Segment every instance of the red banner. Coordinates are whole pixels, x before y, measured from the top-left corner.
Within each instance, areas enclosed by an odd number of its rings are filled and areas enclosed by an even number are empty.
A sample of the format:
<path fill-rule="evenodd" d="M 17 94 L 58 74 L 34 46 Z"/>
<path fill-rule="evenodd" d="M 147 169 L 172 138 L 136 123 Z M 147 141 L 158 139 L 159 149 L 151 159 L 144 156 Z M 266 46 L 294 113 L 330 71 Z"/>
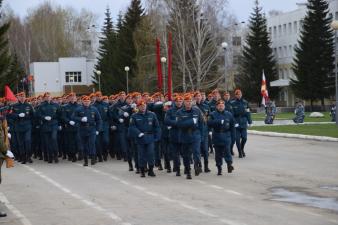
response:
<path fill-rule="evenodd" d="M 157 69 L 157 76 L 158 74 L 157 81 L 157 87 L 159 92 L 162 92 L 163 81 L 161 80 L 163 79 L 161 62 L 160 51 L 160 41 L 157 37 L 156 42 L 156 53 Z"/>
<path fill-rule="evenodd" d="M 171 102 L 172 98 L 172 34 L 173 33 L 169 32 L 168 47 L 168 83 L 167 81 L 168 87 L 168 98 Z"/>
<path fill-rule="evenodd" d="M 7 101 L 16 101 L 17 99 L 7 84 L 5 87 L 5 97 Z"/>

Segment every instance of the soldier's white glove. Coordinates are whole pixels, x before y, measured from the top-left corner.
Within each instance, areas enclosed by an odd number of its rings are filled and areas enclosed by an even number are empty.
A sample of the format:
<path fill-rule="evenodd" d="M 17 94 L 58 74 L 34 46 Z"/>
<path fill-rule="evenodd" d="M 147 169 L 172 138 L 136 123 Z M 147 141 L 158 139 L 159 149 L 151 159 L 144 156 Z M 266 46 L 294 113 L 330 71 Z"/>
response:
<path fill-rule="evenodd" d="M 159 101 L 154 104 L 156 105 L 160 105 L 164 103 L 160 101 Z"/>
<path fill-rule="evenodd" d="M 236 128 L 240 126 L 239 125 L 237 122 L 235 125 Z"/>
<path fill-rule="evenodd" d="M 197 118 L 193 118 L 194 125 L 195 124 L 197 124 Z"/>
<path fill-rule="evenodd" d="M 25 117 L 25 113 L 21 113 L 17 115 L 20 117 L 21 118 Z"/>
<path fill-rule="evenodd" d="M 140 138 L 144 136 L 144 133 L 141 133 L 137 136 Z"/>
<path fill-rule="evenodd" d="M 249 128 L 250 127 L 254 126 L 252 124 L 248 124 Z"/>
<path fill-rule="evenodd" d="M 129 115 L 129 113 L 128 112 L 124 112 L 123 115 L 124 117 L 128 117 Z"/>
<path fill-rule="evenodd" d="M 119 121 L 121 123 L 125 122 L 124 121 L 124 119 L 120 118 Z"/>
<path fill-rule="evenodd" d="M 132 103 L 131 106 L 132 109 L 134 109 L 138 106 L 134 103 Z"/>
<path fill-rule="evenodd" d="M 75 122 L 73 121 L 69 121 L 69 124 L 72 126 L 76 125 L 75 124 Z"/>
<path fill-rule="evenodd" d="M 9 132 L 8 135 L 7 135 L 10 140 L 11 138 L 11 134 Z"/>
<path fill-rule="evenodd" d="M 58 128 L 60 132 L 62 130 L 62 126 L 60 126 Z"/>
<path fill-rule="evenodd" d="M 81 120 L 83 122 L 87 122 L 88 121 L 87 117 L 82 117 Z"/>
<path fill-rule="evenodd" d="M 170 126 L 167 127 L 169 131 L 171 129 L 173 128 Z"/>
<path fill-rule="evenodd" d="M 11 130 L 10 129 L 9 125 L 7 128 L 7 131 Z"/>
<path fill-rule="evenodd" d="M 96 131 L 96 135 L 99 135 L 99 131 Z"/>
<path fill-rule="evenodd" d="M 45 119 L 45 120 L 50 121 L 51 119 L 51 117 L 50 116 L 46 116 Z"/>
<path fill-rule="evenodd" d="M 247 107 L 246 112 L 250 112 L 250 109 L 248 108 Z"/>
<path fill-rule="evenodd" d="M 167 106 L 171 106 L 172 104 L 172 102 L 170 101 L 167 102 L 163 105 Z"/>
<path fill-rule="evenodd" d="M 210 136 L 212 136 L 212 132 L 210 130 L 209 135 Z"/>
<path fill-rule="evenodd" d="M 223 125 L 224 124 L 224 120 L 221 120 L 221 124 Z"/>
<path fill-rule="evenodd" d="M 13 159 L 14 158 L 14 154 L 9 150 L 7 150 L 6 156 Z"/>
<path fill-rule="evenodd" d="M 115 126 L 111 126 L 111 130 L 117 130 L 117 127 Z"/>

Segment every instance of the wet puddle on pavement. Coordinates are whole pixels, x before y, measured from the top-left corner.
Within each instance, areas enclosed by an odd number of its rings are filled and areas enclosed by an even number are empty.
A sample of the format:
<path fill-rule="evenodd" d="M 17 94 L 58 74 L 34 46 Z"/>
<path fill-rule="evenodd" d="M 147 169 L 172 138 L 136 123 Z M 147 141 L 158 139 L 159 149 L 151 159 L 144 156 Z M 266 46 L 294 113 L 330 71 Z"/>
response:
<path fill-rule="evenodd" d="M 298 190 L 296 191 L 290 190 L 286 188 L 273 188 L 271 189 L 273 197 L 271 201 L 276 201 L 292 203 L 308 206 L 318 208 L 331 210 L 337 212 L 338 212 L 338 199 L 335 198 L 321 197 L 311 195 L 308 193 L 302 192 Z M 338 190 L 338 187 L 334 186 L 322 186 L 321 188 L 323 189 Z"/>

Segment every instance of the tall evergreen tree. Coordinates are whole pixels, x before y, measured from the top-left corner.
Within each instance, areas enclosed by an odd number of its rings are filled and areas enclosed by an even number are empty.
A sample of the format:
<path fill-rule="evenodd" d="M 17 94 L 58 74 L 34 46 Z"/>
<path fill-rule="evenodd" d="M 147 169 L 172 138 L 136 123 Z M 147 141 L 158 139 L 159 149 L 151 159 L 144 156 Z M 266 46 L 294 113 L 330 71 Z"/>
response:
<path fill-rule="evenodd" d="M 323 107 L 324 105 L 324 99 L 333 93 L 331 87 L 334 87 L 334 81 L 332 75 L 334 68 L 334 35 L 330 25 L 332 18 L 328 17 L 329 7 L 327 0 L 309 0 L 307 6 L 308 11 L 304 19 L 303 26 L 298 44 L 298 47 L 295 48 L 296 55 L 294 60 L 293 69 L 296 79 L 291 79 L 291 86 L 296 96 L 300 97 L 306 100 L 310 100 L 312 108 L 314 100 L 321 100 Z"/>
<path fill-rule="evenodd" d="M 270 86 L 270 82 L 277 79 L 276 61 L 271 48 L 271 41 L 267 29 L 267 23 L 265 15 L 262 13 L 262 9 L 259 5 L 258 0 L 256 0 L 254 11 L 251 15 L 249 23 L 249 31 L 243 51 L 243 58 L 241 68 L 241 73 L 238 79 L 239 88 L 243 89 L 245 97 L 250 101 L 259 104 L 262 98 L 261 93 L 261 84 L 263 69 L 265 74 L 270 98 L 275 98 L 278 93 L 278 88 L 273 88 Z"/>
<path fill-rule="evenodd" d="M 130 90 L 133 90 L 132 82 L 136 75 L 138 71 L 136 60 L 136 56 L 137 52 L 135 47 L 134 38 L 134 33 L 137 29 L 144 15 L 144 10 L 142 7 L 141 0 L 132 0 L 130 5 L 124 17 L 122 26 L 118 36 L 118 44 L 119 48 L 118 53 L 119 54 L 118 58 L 119 64 L 117 69 L 118 71 L 117 75 L 119 80 L 118 84 L 122 84 L 125 90 L 126 84 L 126 75 L 124 70 L 125 66 L 130 66 L 129 77 L 129 84 Z"/>
<path fill-rule="evenodd" d="M 101 75 L 98 75 L 95 72 L 95 79 L 96 81 L 95 83 L 97 91 L 99 88 L 99 76 L 100 76 L 101 89 L 104 94 L 111 94 L 114 87 L 114 76 L 116 72 L 115 68 L 116 54 L 115 50 L 116 44 L 116 33 L 114 30 L 113 24 L 110 11 L 108 7 L 105 13 L 105 20 L 104 25 L 102 31 L 102 36 L 100 39 L 100 46 L 98 52 L 99 53 L 98 62 L 95 69 L 101 71 Z"/>
<path fill-rule="evenodd" d="M 0 16 L 0 21 L 2 25 L 0 27 L 0 84 L 1 90 L 0 88 L 0 93 L 3 94 L 3 86 L 7 84 L 12 85 L 10 78 L 12 74 L 11 71 L 12 66 L 12 62 L 11 57 L 9 52 L 8 41 L 7 32 L 10 26 L 10 24 L 3 21 L 3 19 L 1 15 Z M 0 0 L 0 10 L 2 6 L 2 0 Z"/>

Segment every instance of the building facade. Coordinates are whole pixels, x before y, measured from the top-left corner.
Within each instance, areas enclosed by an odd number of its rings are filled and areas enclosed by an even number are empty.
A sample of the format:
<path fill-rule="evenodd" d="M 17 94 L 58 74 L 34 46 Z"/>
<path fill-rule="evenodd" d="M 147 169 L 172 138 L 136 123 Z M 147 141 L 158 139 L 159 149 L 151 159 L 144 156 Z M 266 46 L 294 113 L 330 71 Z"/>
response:
<path fill-rule="evenodd" d="M 294 106 L 296 99 L 290 87 L 290 79 L 296 78 L 292 70 L 292 65 L 295 54 L 294 48 L 297 46 L 303 24 L 303 20 L 307 12 L 306 3 L 299 3 L 297 9 L 293 11 L 284 13 L 275 13 L 270 15 L 267 19 L 267 24 L 271 39 L 272 43 L 272 47 L 277 63 L 278 75 L 279 79 L 275 81 L 271 81 L 271 86 L 280 87 L 281 89 L 278 99 L 275 100 L 279 106 Z M 338 20 L 338 0 L 329 0 L 329 6 L 330 12 L 329 16 L 334 19 Z"/>
<path fill-rule="evenodd" d="M 58 62 L 34 62 L 30 64 L 30 72 L 33 78 L 30 90 L 31 95 L 36 96 L 41 94 L 45 92 L 50 92 L 54 96 L 59 96 L 73 91 L 79 94 L 86 94 L 90 93 L 94 91 L 93 79 L 94 75 L 96 60 L 92 59 L 87 59 L 83 57 L 78 57 L 74 58 L 59 58 Z"/>

